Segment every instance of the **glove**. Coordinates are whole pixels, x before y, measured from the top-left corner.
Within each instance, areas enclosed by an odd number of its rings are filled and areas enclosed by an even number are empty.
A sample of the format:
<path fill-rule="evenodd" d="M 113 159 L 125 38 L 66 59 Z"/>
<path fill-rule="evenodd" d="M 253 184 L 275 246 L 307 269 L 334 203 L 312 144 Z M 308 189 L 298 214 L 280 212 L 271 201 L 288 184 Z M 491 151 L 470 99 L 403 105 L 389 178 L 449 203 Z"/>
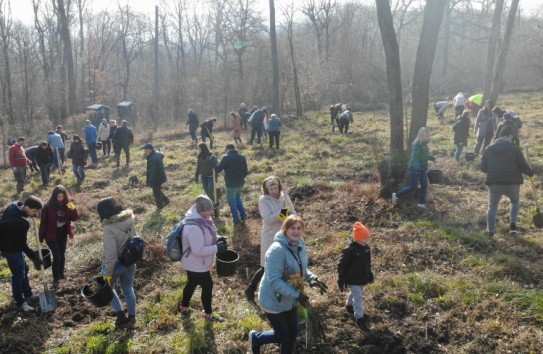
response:
<path fill-rule="evenodd" d="M 328 286 L 317 278 L 316 279 L 312 279 L 309 284 L 311 288 L 312 287 L 317 286 L 321 289 L 320 290 L 321 295 L 324 295 L 328 290 Z"/>
<path fill-rule="evenodd" d="M 308 300 L 309 302 L 309 297 L 306 295 L 302 293 L 301 292 L 297 298 L 297 299 L 301 306 L 306 307 L 310 306 L 309 305 Z"/>
<path fill-rule="evenodd" d="M 112 276 L 102 276 L 102 277 L 106 283 L 110 286 L 111 286 L 111 284 Z"/>
<path fill-rule="evenodd" d="M 279 215 L 278 216 L 278 220 L 282 222 L 286 219 L 290 211 L 288 207 L 284 207 L 286 208 L 282 208 Z"/>
<path fill-rule="evenodd" d="M 370 271 L 369 278 L 369 283 L 374 283 L 374 274 L 371 272 Z"/>
<path fill-rule="evenodd" d="M 75 208 L 75 206 L 73 202 L 69 202 L 67 205 L 67 208 L 71 210 L 74 210 Z"/>
<path fill-rule="evenodd" d="M 537 180 L 535 174 L 534 175 L 529 177 L 529 181 L 533 184 L 536 183 Z"/>
<path fill-rule="evenodd" d="M 222 236 L 220 237 L 218 237 L 217 242 L 218 243 L 223 243 L 227 244 L 228 243 L 226 238 Z"/>
<path fill-rule="evenodd" d="M 341 280 L 338 280 L 338 287 L 341 293 L 342 292 L 344 291 L 344 290 L 347 286 L 347 284 Z"/>
<path fill-rule="evenodd" d="M 226 242 L 222 242 L 224 243 L 217 243 L 217 253 L 220 254 L 225 252 L 226 251 L 228 246 Z"/>

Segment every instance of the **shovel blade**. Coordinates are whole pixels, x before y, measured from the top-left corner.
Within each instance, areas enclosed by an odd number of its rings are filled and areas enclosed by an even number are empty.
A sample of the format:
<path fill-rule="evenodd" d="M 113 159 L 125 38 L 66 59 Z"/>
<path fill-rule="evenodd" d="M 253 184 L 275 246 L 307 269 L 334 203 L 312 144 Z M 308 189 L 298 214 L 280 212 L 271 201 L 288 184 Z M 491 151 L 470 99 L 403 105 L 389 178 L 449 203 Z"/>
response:
<path fill-rule="evenodd" d="M 55 310 L 56 308 L 56 296 L 54 291 L 52 290 L 48 290 L 43 292 L 39 293 L 40 307 L 43 313 L 44 312 L 50 312 Z"/>
<path fill-rule="evenodd" d="M 536 227 L 540 229 L 543 228 L 543 215 L 538 209 L 534 215 L 533 218 L 533 222 Z"/>

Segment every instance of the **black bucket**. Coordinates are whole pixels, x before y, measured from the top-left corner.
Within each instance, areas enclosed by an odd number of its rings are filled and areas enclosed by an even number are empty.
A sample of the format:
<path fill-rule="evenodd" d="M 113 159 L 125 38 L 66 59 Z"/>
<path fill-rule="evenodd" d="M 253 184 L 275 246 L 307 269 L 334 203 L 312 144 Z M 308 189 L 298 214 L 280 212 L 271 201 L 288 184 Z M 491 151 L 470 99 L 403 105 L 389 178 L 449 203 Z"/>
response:
<path fill-rule="evenodd" d="M 443 171 L 440 169 L 436 169 L 434 170 L 429 170 L 427 174 L 428 174 L 428 179 L 430 184 L 443 184 Z"/>
<path fill-rule="evenodd" d="M 231 276 L 236 273 L 237 263 L 239 259 L 239 254 L 232 250 L 227 250 L 224 252 L 216 255 L 216 266 L 217 274 L 221 276 Z"/>
<path fill-rule="evenodd" d="M 41 249 L 42 256 L 44 267 L 44 269 L 48 269 L 52 264 L 51 253 L 49 249 Z M 39 262 L 35 260 L 32 260 L 33 263 L 36 270 L 40 270 L 41 268 Z M 38 258 L 39 256 L 38 252 L 37 250 L 33 252 L 35 253 Z"/>
<path fill-rule="evenodd" d="M 471 152 L 466 152 L 465 155 L 465 160 L 468 161 L 474 161 L 475 159 L 475 153 Z"/>
<path fill-rule="evenodd" d="M 106 282 L 102 277 L 96 277 L 91 281 L 84 285 L 81 289 L 81 295 L 90 302 L 97 307 L 102 307 L 108 305 L 111 301 L 113 297 L 113 293 L 112 289 Z"/>

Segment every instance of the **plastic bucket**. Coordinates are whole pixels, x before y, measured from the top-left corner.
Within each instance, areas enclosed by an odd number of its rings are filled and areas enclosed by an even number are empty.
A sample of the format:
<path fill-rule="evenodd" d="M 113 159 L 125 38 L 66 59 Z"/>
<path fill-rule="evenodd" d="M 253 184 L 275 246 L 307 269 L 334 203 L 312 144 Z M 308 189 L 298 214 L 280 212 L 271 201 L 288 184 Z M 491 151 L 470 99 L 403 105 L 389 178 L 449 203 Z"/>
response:
<path fill-rule="evenodd" d="M 232 250 L 227 250 L 220 254 L 216 254 L 216 266 L 217 274 L 221 276 L 231 276 L 236 273 L 237 263 L 239 259 L 239 254 Z"/>
<path fill-rule="evenodd" d="M 49 249 L 41 249 L 42 257 L 44 265 L 44 269 L 48 269 L 52 264 L 51 253 Z M 40 270 L 41 269 L 40 265 L 38 261 L 32 260 L 33 263 L 36 270 Z M 39 257 L 38 251 L 37 250 L 33 252 Z"/>
<path fill-rule="evenodd" d="M 443 171 L 440 169 L 436 169 L 434 170 L 429 170 L 427 174 L 428 174 L 428 177 L 429 183 L 434 184 L 442 184 L 443 182 Z"/>
<path fill-rule="evenodd" d="M 96 277 L 91 281 L 84 285 L 81 289 L 81 295 L 90 302 L 97 307 L 102 307 L 108 305 L 111 301 L 113 297 L 113 293 L 112 289 L 105 281 L 102 277 Z"/>
<path fill-rule="evenodd" d="M 468 161 L 474 161 L 475 159 L 475 153 L 471 152 L 466 152 L 465 155 L 465 160 Z"/>

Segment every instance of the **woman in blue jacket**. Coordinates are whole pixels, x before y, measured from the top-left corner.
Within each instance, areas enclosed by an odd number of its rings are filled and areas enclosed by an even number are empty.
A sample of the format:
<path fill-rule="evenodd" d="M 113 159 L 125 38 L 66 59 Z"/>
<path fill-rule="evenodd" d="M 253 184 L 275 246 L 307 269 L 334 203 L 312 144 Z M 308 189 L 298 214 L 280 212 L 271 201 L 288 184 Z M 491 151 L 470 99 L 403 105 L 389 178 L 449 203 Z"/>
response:
<path fill-rule="evenodd" d="M 308 270 L 308 259 L 305 244 L 302 239 L 305 224 L 299 215 L 291 215 L 284 221 L 281 231 L 276 234 L 274 242 L 266 253 L 265 272 L 260 284 L 259 295 L 260 305 L 266 313 L 273 329 L 261 332 L 253 330 L 249 334 L 250 353 L 260 353 L 260 347 L 265 344 L 274 343 L 280 343 L 280 354 L 286 354 L 293 353 L 298 332 L 298 315 L 296 307 L 298 301 L 303 307 L 307 306 L 309 298 L 303 293 L 297 290 L 288 283 L 288 279 L 296 274 L 300 274 L 302 278 L 309 283 L 311 287 L 318 286 L 323 294 L 327 291 L 327 286 Z"/>

